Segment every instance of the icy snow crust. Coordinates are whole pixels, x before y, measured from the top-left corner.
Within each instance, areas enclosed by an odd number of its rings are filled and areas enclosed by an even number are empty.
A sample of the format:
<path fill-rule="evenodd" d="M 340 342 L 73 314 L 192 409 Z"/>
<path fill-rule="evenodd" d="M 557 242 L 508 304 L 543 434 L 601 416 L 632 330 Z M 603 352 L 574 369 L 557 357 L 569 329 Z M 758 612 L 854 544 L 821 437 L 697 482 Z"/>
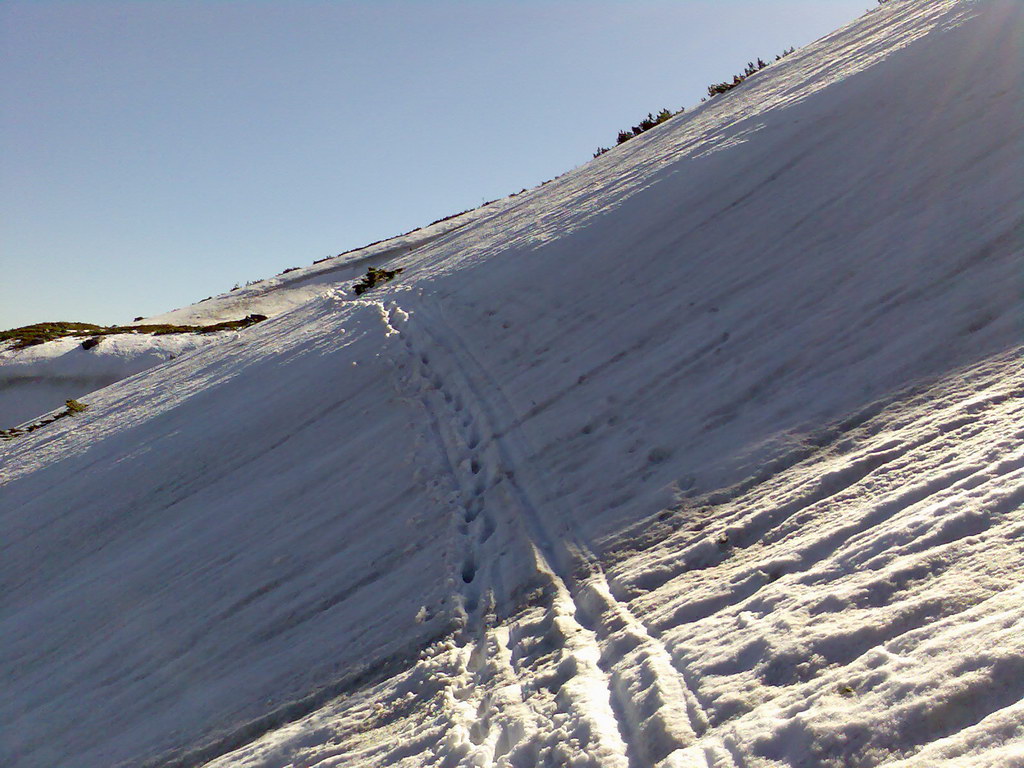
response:
<path fill-rule="evenodd" d="M 219 345 L 208 345 L 90 395 L 91 410 L 1 446 L 0 763 L 21 766 L 577 766 L 759 768 L 769 766 L 1021 766 L 1024 762 L 1024 381 L 1021 332 L 1024 315 L 1024 119 L 1021 112 L 1024 6 L 1017 0 L 890 2 L 715 99 L 447 236 L 388 262 L 406 268 L 398 281 L 358 298 L 336 285 Z"/>

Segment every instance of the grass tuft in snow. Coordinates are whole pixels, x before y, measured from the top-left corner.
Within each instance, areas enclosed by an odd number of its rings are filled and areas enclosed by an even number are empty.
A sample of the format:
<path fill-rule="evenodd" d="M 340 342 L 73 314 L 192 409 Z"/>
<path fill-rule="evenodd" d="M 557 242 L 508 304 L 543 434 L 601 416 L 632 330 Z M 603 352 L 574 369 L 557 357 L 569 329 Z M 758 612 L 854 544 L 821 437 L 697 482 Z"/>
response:
<path fill-rule="evenodd" d="M 67 416 L 75 416 L 85 412 L 90 406 L 75 399 L 69 399 L 65 401 L 65 407 L 63 411 L 52 412 L 36 421 L 28 424 L 26 426 L 0 430 L 0 440 L 11 440 L 34 431 Z"/>
<path fill-rule="evenodd" d="M 74 399 L 65 400 L 65 404 L 67 409 L 67 415 L 76 415 L 85 411 L 88 410 L 89 406 Z"/>

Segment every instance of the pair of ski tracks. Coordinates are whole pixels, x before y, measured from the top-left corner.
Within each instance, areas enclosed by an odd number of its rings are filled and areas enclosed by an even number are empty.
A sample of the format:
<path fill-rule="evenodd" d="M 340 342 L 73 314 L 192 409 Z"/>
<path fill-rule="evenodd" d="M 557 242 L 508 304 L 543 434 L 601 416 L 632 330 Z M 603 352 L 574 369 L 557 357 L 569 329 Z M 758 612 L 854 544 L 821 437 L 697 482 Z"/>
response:
<path fill-rule="evenodd" d="M 596 555 L 573 530 L 567 509 L 546 516 L 533 495 L 554 499 L 530 465 L 530 453 L 517 431 L 499 432 L 500 423 L 514 423 L 515 412 L 497 384 L 439 313 L 422 301 L 411 314 L 392 302 L 379 304 L 387 335 L 399 337 L 397 362 L 407 395 L 420 403 L 427 419 L 428 436 L 451 483 L 446 502 L 451 509 L 459 553 L 452 579 L 459 592 L 465 616 L 461 653 L 470 683 L 454 691 L 453 708 L 461 713 L 461 727 L 475 746 L 466 765 L 520 765 L 515 755 L 531 748 L 533 763 L 558 765 L 540 754 L 552 712 L 536 708 L 536 670 L 529 669 L 531 632 L 538 628 L 560 649 L 559 673 L 552 682 L 558 713 L 571 721 L 567 727 L 596 765 L 629 768 L 660 765 L 699 768 L 737 765 L 735 746 L 713 738 L 699 744 L 709 722 L 682 669 L 677 668 L 667 648 L 613 595 Z M 506 557 L 522 556 L 524 546 L 544 590 L 546 617 L 530 626 L 498 626 L 494 599 L 502 597 Z"/>

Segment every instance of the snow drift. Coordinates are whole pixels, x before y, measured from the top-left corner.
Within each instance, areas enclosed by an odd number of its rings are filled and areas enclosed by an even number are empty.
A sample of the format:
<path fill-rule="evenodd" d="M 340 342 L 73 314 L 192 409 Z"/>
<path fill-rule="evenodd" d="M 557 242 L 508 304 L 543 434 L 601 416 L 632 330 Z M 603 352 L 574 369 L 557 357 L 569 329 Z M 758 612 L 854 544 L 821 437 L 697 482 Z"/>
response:
<path fill-rule="evenodd" d="M 89 395 L 90 411 L 0 446 L 2 759 L 7 764 L 279 766 L 823 766 L 1020 765 L 1024 751 L 1024 461 L 1022 96 L 1024 9 L 1019 2 L 892 1 L 701 106 L 417 249 L 376 262 L 405 268 L 399 280 L 357 298 L 339 281 L 227 342 L 206 346 Z"/>

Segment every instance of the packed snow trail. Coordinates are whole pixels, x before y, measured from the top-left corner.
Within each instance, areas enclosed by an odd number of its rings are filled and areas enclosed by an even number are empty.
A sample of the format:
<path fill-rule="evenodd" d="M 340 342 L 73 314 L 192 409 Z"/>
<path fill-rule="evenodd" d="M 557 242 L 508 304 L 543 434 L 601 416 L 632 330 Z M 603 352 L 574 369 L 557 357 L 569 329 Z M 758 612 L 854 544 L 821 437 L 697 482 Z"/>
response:
<path fill-rule="evenodd" d="M 1021 766 L 1022 548 L 1024 241 L 1023 3 L 893 0 L 693 110 L 413 251 L 395 242 L 361 255 L 404 270 L 398 279 L 356 298 L 344 264 L 287 292 L 285 277 L 261 297 L 286 309 L 233 338 L 189 352 L 85 396 L 90 410 L 0 446 L 0 762 L 20 768 L 390 766 L 773 768 L 954 764 L 1014 768 Z"/>
<path fill-rule="evenodd" d="M 412 311 L 394 308 L 389 315 L 401 317 L 405 337 L 424 332 L 430 343 L 418 353 L 409 341 L 408 348 L 423 361 L 443 355 L 447 358 L 446 372 L 428 383 L 442 393 L 442 401 L 452 406 L 447 419 L 469 430 L 461 444 L 465 458 L 455 464 L 486 480 L 473 486 L 466 522 L 475 519 L 474 504 L 490 484 L 506 490 L 513 517 L 521 522 L 520 527 L 540 561 L 539 572 L 549 580 L 554 602 L 567 607 L 564 623 L 597 646 L 597 665 L 604 675 L 590 669 L 591 674 L 606 690 L 629 754 L 636 765 L 653 764 L 674 751 L 688 747 L 707 723 L 682 675 L 675 671 L 665 648 L 652 639 L 643 625 L 611 595 L 598 559 L 575 530 L 572 512 L 549 512 L 532 497 L 555 498 L 545 484 L 542 472 L 533 471 L 529 459 L 536 451 L 519 443 L 522 438 L 512 417 L 515 413 L 497 381 L 486 372 L 454 328 L 443 323 L 443 313 L 421 300 Z M 472 403 L 473 417 L 461 417 L 465 403 Z M 475 553 L 468 555 L 471 563 L 482 559 Z M 551 520 L 561 521 L 557 529 L 551 530 Z M 485 425 L 482 440 L 478 423 Z"/>
<path fill-rule="evenodd" d="M 537 511 L 517 480 L 518 465 L 510 458 L 505 439 L 494 427 L 491 407 L 458 364 L 450 348 L 439 344 L 438 338 L 398 305 L 381 309 L 390 331 L 399 335 L 409 360 L 399 366 L 414 365 L 413 384 L 431 424 L 430 434 L 455 487 L 457 581 L 462 581 L 462 602 L 472 637 L 467 654 L 477 673 L 484 665 L 488 643 L 480 615 L 485 606 L 494 608 L 497 594 L 505 602 L 504 558 L 531 561 L 544 612 L 540 642 L 557 655 L 553 662 L 555 679 L 544 684 L 555 696 L 553 711 L 539 712 L 540 717 L 566 716 L 565 732 L 540 745 L 532 738 L 523 745 L 513 744 L 507 733 L 523 731 L 522 725 L 504 726 L 501 750 L 513 764 L 518 760 L 516 751 L 528 750 L 531 757 L 554 764 L 574 759 L 571 743 L 588 755 L 592 765 L 627 766 L 626 751 L 633 737 L 613 713 L 614 698 L 607 675 L 599 666 L 600 654 L 591 631 L 578 621 L 579 610 L 552 561 L 557 557 L 551 540 L 528 532 L 536 526 Z M 532 661 L 519 625 L 514 625 L 506 645 L 513 665 Z M 487 765 L 496 755 L 494 745 L 486 743 L 482 732 L 470 740 L 481 745 Z M 535 631 L 525 635 L 534 643 L 538 639 Z M 486 712 L 487 702 L 482 702 L 476 713 Z M 494 537 L 497 518 L 503 529 Z M 566 753 L 555 757 L 552 750 Z"/>

